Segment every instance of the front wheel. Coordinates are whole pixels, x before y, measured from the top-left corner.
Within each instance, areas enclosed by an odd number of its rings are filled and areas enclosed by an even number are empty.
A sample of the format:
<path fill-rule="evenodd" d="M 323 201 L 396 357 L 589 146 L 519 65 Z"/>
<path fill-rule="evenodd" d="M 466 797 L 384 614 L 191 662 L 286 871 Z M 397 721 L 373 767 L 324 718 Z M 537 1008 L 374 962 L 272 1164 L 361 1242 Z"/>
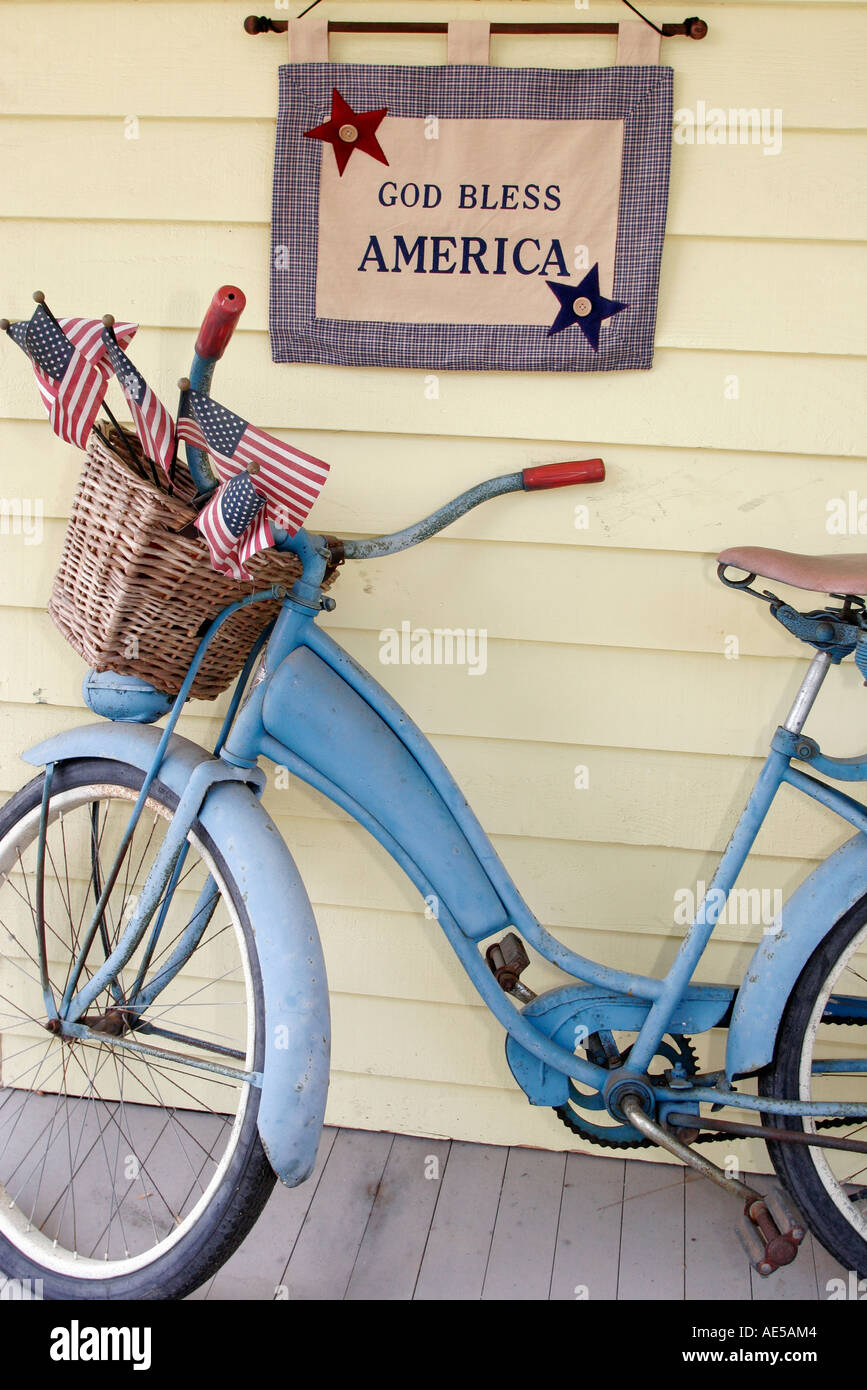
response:
<path fill-rule="evenodd" d="M 86 1008 L 87 1038 L 49 1032 L 44 977 L 57 1003 L 81 961 L 77 989 L 87 984 L 114 949 L 126 927 L 178 803 L 172 791 L 154 782 L 102 914 L 94 915 L 144 776 L 138 768 L 109 760 L 79 759 L 56 766 L 50 790 L 42 874 L 37 853 L 45 774 L 23 787 L 0 812 L 0 1272 L 51 1299 L 147 1299 L 183 1297 L 203 1282 L 236 1248 L 260 1212 L 275 1182 L 257 1133 L 258 1077 L 264 1059 L 264 1009 L 262 985 L 245 900 L 212 839 L 194 822 L 175 878 L 130 960 Z"/>
<path fill-rule="evenodd" d="M 839 920 L 810 957 L 786 1005 L 777 1039 L 773 1063 L 759 1078 L 760 1097 L 867 1103 L 867 898 L 863 898 Z M 867 1278 L 867 1154 L 775 1141 L 766 1142 L 775 1169 L 816 1238 L 845 1267 Z M 777 1128 L 823 1133 L 864 1142 L 867 1137 L 867 1120 L 827 1120 L 765 1114 L 763 1123 Z M 861 1071 L 845 1073 L 822 1070 L 823 1063 L 849 1058 L 862 1060 Z"/>

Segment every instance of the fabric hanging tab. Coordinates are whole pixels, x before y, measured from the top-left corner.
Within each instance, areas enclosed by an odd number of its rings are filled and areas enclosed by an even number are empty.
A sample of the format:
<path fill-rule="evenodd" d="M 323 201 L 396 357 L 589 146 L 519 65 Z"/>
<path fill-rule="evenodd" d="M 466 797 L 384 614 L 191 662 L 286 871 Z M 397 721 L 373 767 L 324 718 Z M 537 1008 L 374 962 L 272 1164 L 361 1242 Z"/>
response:
<path fill-rule="evenodd" d="M 488 65 L 490 60 L 490 23 L 485 21 L 455 21 L 448 24 L 448 37 L 447 60 L 448 64 Z"/>
<path fill-rule="evenodd" d="M 329 62 L 328 39 L 328 21 L 324 18 L 314 17 L 301 20 L 289 19 L 287 34 L 289 46 L 289 62 L 294 63 Z"/>
<path fill-rule="evenodd" d="M 661 35 L 646 23 L 637 20 L 619 22 L 616 65 L 658 65 L 660 59 Z"/>

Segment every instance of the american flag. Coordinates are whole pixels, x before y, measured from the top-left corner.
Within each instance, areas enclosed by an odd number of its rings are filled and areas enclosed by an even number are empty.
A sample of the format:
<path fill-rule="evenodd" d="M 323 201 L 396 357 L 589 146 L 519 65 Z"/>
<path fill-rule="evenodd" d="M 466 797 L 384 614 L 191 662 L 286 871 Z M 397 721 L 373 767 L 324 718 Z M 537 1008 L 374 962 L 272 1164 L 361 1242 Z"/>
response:
<path fill-rule="evenodd" d="M 273 545 L 273 536 L 265 512 L 265 498 L 255 489 L 247 472 L 241 472 L 222 485 L 196 518 L 195 523 L 202 533 L 209 547 L 213 568 L 224 574 L 230 574 L 237 580 L 250 580 L 253 576 L 245 569 L 246 562 L 256 554 Z"/>
<path fill-rule="evenodd" d="M 201 393 L 191 390 L 183 395 L 177 426 L 178 437 L 209 454 L 214 461 L 218 474 L 223 481 L 230 479 L 252 462 L 258 463 L 257 488 L 267 498 L 267 515 L 293 535 L 301 527 L 327 479 L 330 465 L 269 435 Z"/>
<path fill-rule="evenodd" d="M 75 317 L 62 317 L 57 320 L 60 327 L 72 343 L 84 357 L 98 367 L 107 380 L 112 369 L 105 360 L 105 350 L 103 340 L 103 325 L 101 321 Z M 130 323 L 116 323 L 114 329 L 115 337 L 121 349 L 126 349 L 136 332 L 138 325 Z M 23 320 L 10 324 L 9 336 L 27 353 L 26 336 L 31 320 Z"/>
<path fill-rule="evenodd" d="M 158 462 L 168 475 L 174 455 L 174 426 L 172 416 L 152 391 L 112 336 L 112 332 L 108 327 L 102 329 L 105 354 L 109 368 L 113 371 L 130 407 L 134 423 L 146 457 Z"/>
<path fill-rule="evenodd" d="M 79 351 L 60 326 L 40 302 L 29 321 L 10 325 L 9 334 L 31 359 L 38 386 L 53 429 L 65 441 L 84 449 L 90 432 L 107 388 L 108 375 L 104 368 Z"/>
<path fill-rule="evenodd" d="M 103 337 L 103 322 L 77 317 L 58 318 L 59 324 L 69 339 L 82 355 L 100 368 L 107 379 L 112 369 L 105 359 L 105 347 Z M 120 348 L 125 350 L 136 333 L 138 325 L 130 323 L 115 323 L 114 334 Z"/>

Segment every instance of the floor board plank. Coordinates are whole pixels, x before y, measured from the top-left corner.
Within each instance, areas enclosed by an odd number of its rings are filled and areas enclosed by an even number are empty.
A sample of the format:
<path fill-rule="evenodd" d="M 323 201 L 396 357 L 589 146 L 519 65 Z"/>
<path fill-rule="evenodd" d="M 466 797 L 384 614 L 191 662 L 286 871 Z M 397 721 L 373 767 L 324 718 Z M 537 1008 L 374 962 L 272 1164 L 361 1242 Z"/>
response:
<path fill-rule="evenodd" d="M 508 1149 L 501 1147 L 453 1141 L 444 1174 L 414 1296 L 418 1300 L 479 1300 L 482 1293 L 505 1170 Z"/>

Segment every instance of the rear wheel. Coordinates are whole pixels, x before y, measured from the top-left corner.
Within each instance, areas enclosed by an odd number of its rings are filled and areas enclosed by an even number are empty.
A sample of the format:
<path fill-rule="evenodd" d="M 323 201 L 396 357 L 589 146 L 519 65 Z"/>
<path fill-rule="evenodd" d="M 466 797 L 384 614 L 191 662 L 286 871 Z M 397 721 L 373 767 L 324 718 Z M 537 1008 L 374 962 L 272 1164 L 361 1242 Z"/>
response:
<path fill-rule="evenodd" d="M 264 1059 L 264 998 L 245 902 L 216 846 L 197 822 L 190 830 L 171 900 L 164 899 L 133 956 L 87 1008 L 88 1038 L 70 1038 L 46 1031 L 48 1013 L 41 982 L 37 855 L 44 774 L 17 793 L 0 813 L 0 1270 L 9 1278 L 34 1281 L 44 1297 L 68 1299 L 182 1298 L 218 1268 L 242 1240 L 263 1207 L 275 1181 L 257 1133 L 258 1078 Z M 45 847 L 43 930 L 48 980 L 55 1002 L 62 996 L 143 780 L 139 768 L 92 758 L 60 764 L 53 773 Z M 77 987 L 89 981 L 118 944 L 178 804 L 173 792 L 157 782 L 152 788 L 86 956 Z M 149 951 L 151 926 L 164 915 L 158 938 Z M 182 936 L 193 949 L 178 951 Z"/>
<path fill-rule="evenodd" d="M 766 1097 L 867 1102 L 867 900 L 863 898 L 839 921 L 812 955 L 793 990 L 782 1019 L 772 1065 L 759 1079 L 759 1094 Z M 815 1236 L 841 1264 L 867 1278 L 867 1154 L 770 1141 L 767 1145 L 774 1167 Z M 867 1139 L 867 1120 L 820 1120 L 766 1114 L 762 1122 L 778 1128 L 830 1134 L 863 1142 Z M 823 1060 L 862 1058 L 865 1064 L 861 1073 L 836 1074 L 821 1070 Z"/>

